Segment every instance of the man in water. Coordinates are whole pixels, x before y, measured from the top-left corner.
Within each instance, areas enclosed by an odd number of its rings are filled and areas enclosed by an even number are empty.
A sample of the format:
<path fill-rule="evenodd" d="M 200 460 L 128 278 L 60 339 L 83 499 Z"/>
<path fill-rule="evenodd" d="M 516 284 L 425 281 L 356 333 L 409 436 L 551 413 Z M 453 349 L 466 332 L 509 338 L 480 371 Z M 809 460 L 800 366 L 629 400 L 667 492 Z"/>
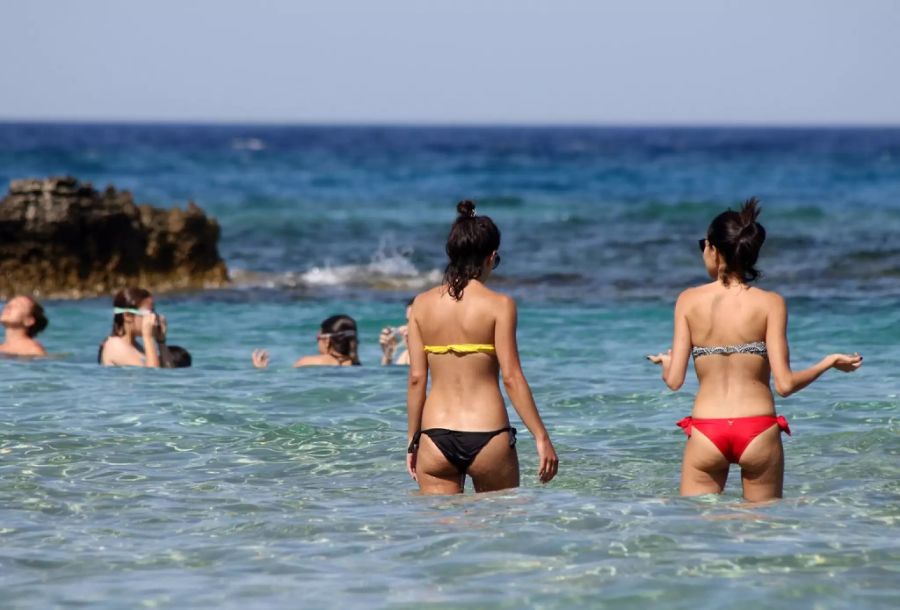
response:
<path fill-rule="evenodd" d="M 46 349 L 34 338 L 47 327 L 48 321 L 43 308 L 36 300 L 28 296 L 20 295 L 9 300 L 0 314 L 0 321 L 5 329 L 4 341 L 0 346 L 0 354 L 23 357 L 42 357 L 47 355 Z"/>

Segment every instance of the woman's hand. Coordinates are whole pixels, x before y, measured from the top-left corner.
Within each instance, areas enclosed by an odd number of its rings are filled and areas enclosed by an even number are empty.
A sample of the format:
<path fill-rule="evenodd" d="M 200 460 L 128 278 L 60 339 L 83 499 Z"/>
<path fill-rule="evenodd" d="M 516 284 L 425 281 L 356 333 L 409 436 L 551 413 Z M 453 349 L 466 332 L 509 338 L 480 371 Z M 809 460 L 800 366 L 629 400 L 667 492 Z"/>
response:
<path fill-rule="evenodd" d="M 413 480 L 417 482 L 416 466 L 417 456 L 417 451 L 410 452 L 412 453 L 407 453 L 406 462 L 408 472 Z"/>
<path fill-rule="evenodd" d="M 379 336 L 379 343 L 383 352 L 382 361 L 382 365 L 390 365 L 397 346 L 397 341 L 396 330 L 387 326 L 381 332 Z"/>
<path fill-rule="evenodd" d="M 257 349 L 252 352 L 252 359 L 253 365 L 257 368 L 266 368 L 269 363 L 269 355 L 267 351 L 262 349 Z"/>
<path fill-rule="evenodd" d="M 155 329 L 157 325 L 158 318 L 156 314 L 149 311 L 148 313 L 141 315 L 141 326 L 142 336 L 145 338 L 149 337 L 154 339 Z"/>
<path fill-rule="evenodd" d="M 167 334 L 167 321 L 166 316 L 160 314 L 157 315 L 158 323 L 154 327 L 154 337 L 158 343 L 165 343 Z"/>
<path fill-rule="evenodd" d="M 536 446 L 539 459 L 539 468 L 538 475 L 541 483 L 546 483 L 553 479 L 557 474 L 559 461 L 551 440 L 547 437 L 540 440 L 536 440 Z"/>
<path fill-rule="evenodd" d="M 829 357 L 833 360 L 832 367 L 840 371 L 847 373 L 853 372 L 860 368 L 863 362 L 863 357 L 858 353 L 854 353 L 853 355 L 845 354 L 833 354 Z"/>
<path fill-rule="evenodd" d="M 647 359 L 653 363 L 656 364 L 662 365 L 664 369 L 668 367 L 671 361 L 672 350 L 670 348 L 667 352 L 654 355 L 648 355 Z"/>

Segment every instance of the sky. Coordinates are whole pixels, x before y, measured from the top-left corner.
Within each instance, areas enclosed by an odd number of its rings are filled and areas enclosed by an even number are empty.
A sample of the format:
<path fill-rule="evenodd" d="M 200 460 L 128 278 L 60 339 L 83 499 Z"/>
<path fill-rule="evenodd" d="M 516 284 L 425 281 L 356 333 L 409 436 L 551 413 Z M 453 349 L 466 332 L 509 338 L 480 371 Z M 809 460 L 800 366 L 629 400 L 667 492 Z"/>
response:
<path fill-rule="evenodd" d="M 318 2 L 299 0 L 2 0 L 0 10 L 0 120 L 85 120 L 310 123 L 684 124 L 900 124 L 900 0 L 325 0 Z"/>

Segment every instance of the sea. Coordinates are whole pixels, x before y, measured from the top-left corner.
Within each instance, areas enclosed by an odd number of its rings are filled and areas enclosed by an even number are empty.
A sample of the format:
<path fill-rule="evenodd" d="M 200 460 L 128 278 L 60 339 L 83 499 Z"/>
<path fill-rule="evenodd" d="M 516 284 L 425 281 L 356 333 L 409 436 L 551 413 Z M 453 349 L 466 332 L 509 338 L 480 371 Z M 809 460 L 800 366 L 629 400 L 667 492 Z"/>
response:
<path fill-rule="evenodd" d="M 194 201 L 221 223 L 220 250 L 234 281 L 225 289 L 157 295 L 157 309 L 169 317 L 170 342 L 190 349 L 194 367 L 180 370 L 104 369 L 96 364 L 97 346 L 111 327 L 111 298 L 45 302 L 51 324 L 41 338 L 53 357 L 40 362 L 0 361 L 0 608 L 729 608 L 766 609 L 898 608 L 900 597 L 900 128 L 388 126 L 4 123 L 0 126 L 0 189 L 12 179 L 63 175 L 131 191 L 137 201 L 167 207 Z M 442 280 L 445 241 L 458 199 L 471 198 L 502 230 L 502 263 L 491 282 L 519 303 L 519 346 L 526 376 L 560 457 L 559 476 L 540 485 L 533 439 L 518 419 L 522 487 L 478 496 L 422 497 L 405 471 L 405 369 L 380 366 L 379 331 L 403 323 L 406 300 Z M 833 352 L 861 352 L 866 364 L 853 375 L 830 371 L 808 389 L 777 403 L 794 431 L 786 440 L 785 499 L 764 506 L 743 503 L 736 469 L 723 495 L 680 499 L 678 483 L 684 436 L 674 423 L 690 412 L 696 379 L 674 394 L 644 356 L 670 346 L 673 304 L 681 289 L 707 281 L 697 246 L 712 217 L 754 195 L 760 199 L 767 238 L 760 259 L 761 285 L 787 298 L 792 364 L 802 368 Z M 318 323 L 335 312 L 352 315 L 361 327 L 361 367 L 293 370 L 294 359 L 315 351 Z M 270 368 L 254 370 L 250 356 L 256 347 L 270 350 Z"/>

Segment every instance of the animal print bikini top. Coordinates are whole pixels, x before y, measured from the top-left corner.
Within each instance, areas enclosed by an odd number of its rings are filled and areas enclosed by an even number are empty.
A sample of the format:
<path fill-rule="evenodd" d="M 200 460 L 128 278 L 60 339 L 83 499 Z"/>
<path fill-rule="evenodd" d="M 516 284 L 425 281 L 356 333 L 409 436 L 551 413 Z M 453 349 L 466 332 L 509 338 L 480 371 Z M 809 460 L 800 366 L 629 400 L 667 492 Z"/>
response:
<path fill-rule="evenodd" d="M 697 358 L 702 356 L 713 355 L 744 354 L 754 354 L 762 357 L 767 358 L 767 348 L 764 340 L 736 345 L 699 347 L 692 347 L 692 357 Z"/>

